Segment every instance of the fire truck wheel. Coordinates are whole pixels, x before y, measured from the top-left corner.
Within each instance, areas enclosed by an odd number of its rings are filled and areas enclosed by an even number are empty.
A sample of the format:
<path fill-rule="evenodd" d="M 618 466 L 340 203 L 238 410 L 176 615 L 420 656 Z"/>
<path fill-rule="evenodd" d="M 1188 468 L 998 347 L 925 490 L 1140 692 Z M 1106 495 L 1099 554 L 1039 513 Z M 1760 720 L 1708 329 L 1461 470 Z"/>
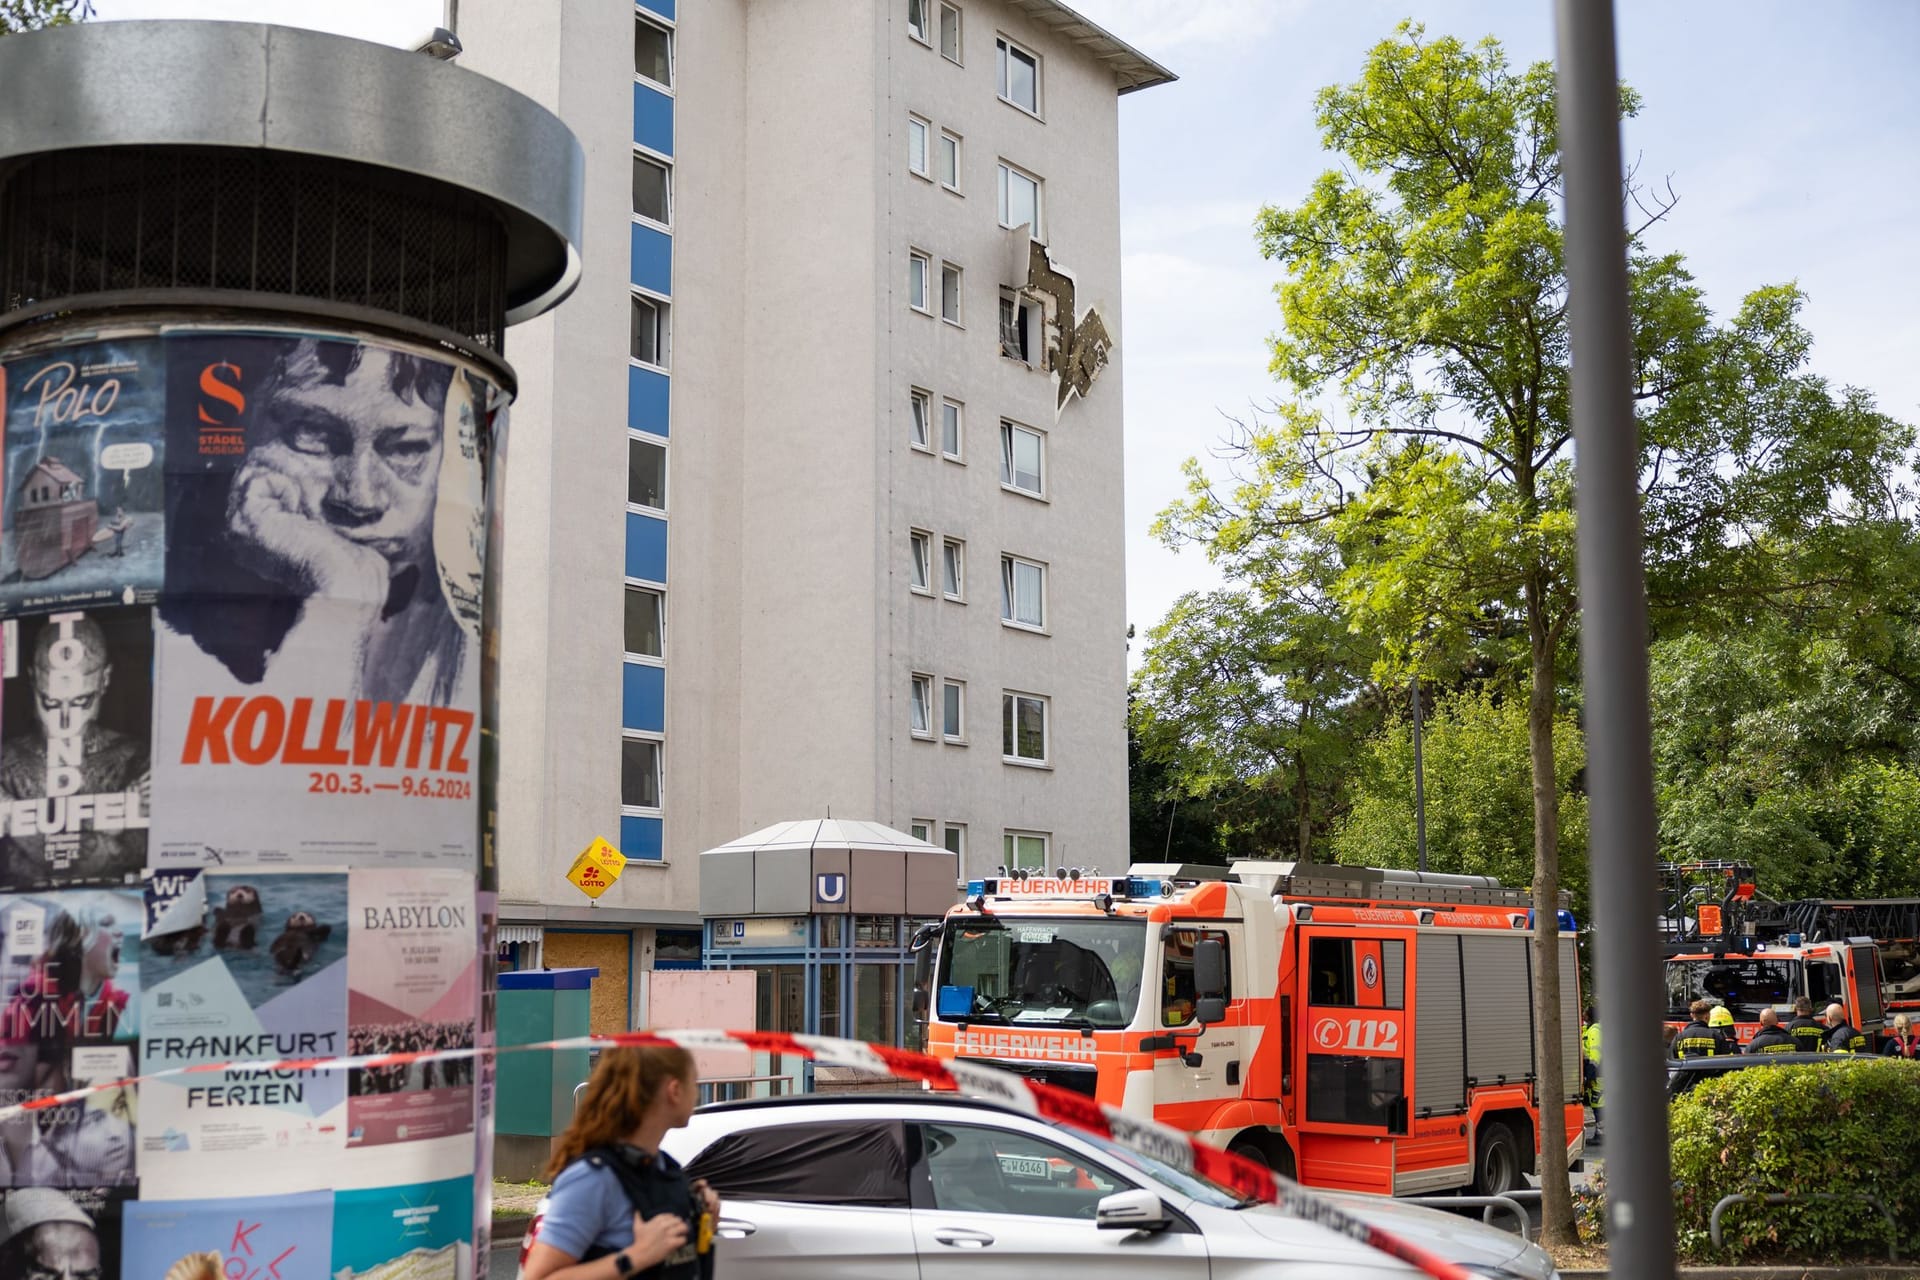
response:
<path fill-rule="evenodd" d="M 1483 1196 L 1504 1194 L 1516 1188 L 1521 1182 L 1521 1164 L 1518 1144 L 1509 1126 L 1501 1121 L 1492 1121 L 1483 1125 L 1479 1132 L 1475 1152 L 1473 1194 Z"/>
<path fill-rule="evenodd" d="M 1229 1152 L 1272 1170 L 1282 1176 L 1291 1179 L 1297 1175 L 1291 1150 L 1279 1137 L 1248 1132 L 1237 1137 L 1229 1146 Z M 1269 1146 L 1279 1148 L 1279 1160 L 1275 1160 Z"/>

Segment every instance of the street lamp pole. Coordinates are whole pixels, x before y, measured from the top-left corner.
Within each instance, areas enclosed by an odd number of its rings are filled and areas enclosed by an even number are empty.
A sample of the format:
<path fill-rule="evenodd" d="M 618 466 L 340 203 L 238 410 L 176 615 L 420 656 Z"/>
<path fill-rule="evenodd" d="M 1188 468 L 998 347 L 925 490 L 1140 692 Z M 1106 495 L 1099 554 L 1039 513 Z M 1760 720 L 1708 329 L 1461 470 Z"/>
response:
<path fill-rule="evenodd" d="M 1608 1238 L 1612 1274 L 1647 1280 L 1673 1280 L 1675 1265 L 1663 1044 L 1655 825 L 1648 702 L 1647 626 L 1624 214 L 1614 8 L 1612 0 L 1556 0 L 1558 125 L 1565 181 L 1565 257 L 1569 282 L 1573 422 L 1576 444 L 1578 582 L 1587 715 L 1586 736 L 1594 925 L 1596 986 L 1607 1019 L 1606 1093 L 1614 1140 L 1608 1157 Z"/>
<path fill-rule="evenodd" d="M 1417 671 L 1410 679 L 1415 773 L 1414 785 L 1415 789 L 1417 868 L 1421 873 L 1427 871 L 1427 850 L 1423 756 L 1423 723 L 1419 678 Z"/>

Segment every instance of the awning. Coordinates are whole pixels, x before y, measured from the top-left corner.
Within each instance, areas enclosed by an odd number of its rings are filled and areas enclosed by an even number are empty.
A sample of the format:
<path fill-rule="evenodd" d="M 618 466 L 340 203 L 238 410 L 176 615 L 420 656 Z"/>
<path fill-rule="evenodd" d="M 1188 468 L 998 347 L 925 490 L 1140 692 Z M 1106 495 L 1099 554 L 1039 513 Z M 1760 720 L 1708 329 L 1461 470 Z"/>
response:
<path fill-rule="evenodd" d="M 536 944 L 542 941 L 544 930 L 542 925 L 516 924 L 500 924 L 497 931 L 497 941 L 502 944 Z"/>

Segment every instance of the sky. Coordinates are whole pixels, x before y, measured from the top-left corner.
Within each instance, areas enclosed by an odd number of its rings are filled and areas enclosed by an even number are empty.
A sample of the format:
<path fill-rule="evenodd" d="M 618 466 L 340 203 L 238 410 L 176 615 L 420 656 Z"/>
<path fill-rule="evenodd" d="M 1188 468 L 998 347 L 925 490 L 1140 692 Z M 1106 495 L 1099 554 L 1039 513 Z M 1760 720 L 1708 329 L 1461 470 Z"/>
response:
<path fill-rule="evenodd" d="M 1183 493 L 1182 461 L 1207 454 L 1225 437 L 1228 417 L 1244 418 L 1282 393 L 1267 372 L 1267 340 L 1280 324 L 1277 266 L 1259 257 L 1251 228 L 1262 204 L 1296 205 L 1329 163 L 1313 120 L 1313 96 L 1323 85 L 1357 79 L 1365 51 L 1414 13 L 1432 36 L 1499 37 L 1515 66 L 1552 57 L 1552 6 L 1543 0 L 1419 0 L 1073 0 L 1076 9 L 1180 75 L 1178 82 L 1123 96 L 1120 107 L 1128 619 L 1140 630 L 1129 657 L 1137 663 L 1145 633 L 1181 594 L 1219 581 L 1199 549 L 1164 549 L 1147 533 L 1155 515 Z M 1814 336 L 1812 367 L 1836 384 L 1867 388 L 1893 416 L 1920 421 L 1920 122 L 1920 79 L 1912 71 L 1920 43 L 1920 6 L 1899 0 L 1811 5 L 1790 0 L 1616 0 L 1621 76 L 1642 94 L 1642 113 L 1625 125 L 1625 154 L 1648 179 L 1671 182 L 1680 202 L 1648 238 L 1655 249 L 1682 252 L 1716 315 L 1728 316 L 1753 287 L 1795 280 L 1809 297 L 1802 319 Z M 442 20 L 440 0 L 98 0 L 99 18 L 200 17 L 275 21 L 412 46 Z"/>

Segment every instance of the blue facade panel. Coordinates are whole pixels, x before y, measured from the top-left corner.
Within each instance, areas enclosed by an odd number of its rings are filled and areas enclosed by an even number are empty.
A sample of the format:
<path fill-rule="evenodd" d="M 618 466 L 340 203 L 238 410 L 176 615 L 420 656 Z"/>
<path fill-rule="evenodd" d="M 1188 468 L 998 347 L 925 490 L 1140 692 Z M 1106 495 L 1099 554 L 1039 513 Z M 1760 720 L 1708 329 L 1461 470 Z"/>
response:
<path fill-rule="evenodd" d="M 638 6 L 669 21 L 674 21 L 676 17 L 676 0 L 637 0 Z"/>
<path fill-rule="evenodd" d="M 663 820 L 659 818 L 623 815 L 621 819 L 620 843 L 622 855 L 629 860 L 660 861 L 663 855 Z"/>
<path fill-rule="evenodd" d="M 629 395 L 628 428 L 667 437 L 669 433 L 669 415 L 670 383 L 668 376 L 655 370 L 629 365 Z"/>
<path fill-rule="evenodd" d="M 623 668 L 623 728 L 659 732 L 664 732 L 664 668 L 638 663 L 624 663 Z"/>
<path fill-rule="evenodd" d="M 667 524 L 664 520 L 628 512 L 627 517 L 625 571 L 627 577 L 664 583 L 667 575 Z"/>
<path fill-rule="evenodd" d="M 631 225 L 631 280 L 633 284 L 666 296 L 671 296 L 671 236 L 652 226 L 636 222 Z"/>
<path fill-rule="evenodd" d="M 635 142 L 663 155 L 671 156 L 673 144 L 673 98 L 645 84 L 636 82 L 634 86 L 633 127 L 633 138 Z"/>

